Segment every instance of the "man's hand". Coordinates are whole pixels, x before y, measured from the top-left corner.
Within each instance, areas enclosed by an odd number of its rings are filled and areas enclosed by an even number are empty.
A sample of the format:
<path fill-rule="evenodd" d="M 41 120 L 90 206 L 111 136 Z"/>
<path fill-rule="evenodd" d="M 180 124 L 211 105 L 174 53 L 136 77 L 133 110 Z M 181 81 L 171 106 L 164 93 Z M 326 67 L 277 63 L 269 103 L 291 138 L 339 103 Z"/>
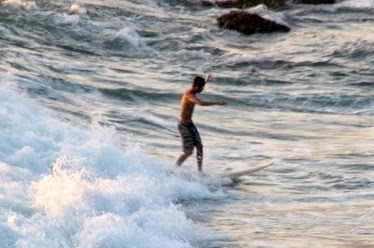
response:
<path fill-rule="evenodd" d="M 215 104 L 219 105 L 227 105 L 227 102 L 225 101 L 220 101 Z"/>
<path fill-rule="evenodd" d="M 205 83 L 208 83 L 211 79 L 212 78 L 211 74 L 208 74 L 205 79 Z"/>

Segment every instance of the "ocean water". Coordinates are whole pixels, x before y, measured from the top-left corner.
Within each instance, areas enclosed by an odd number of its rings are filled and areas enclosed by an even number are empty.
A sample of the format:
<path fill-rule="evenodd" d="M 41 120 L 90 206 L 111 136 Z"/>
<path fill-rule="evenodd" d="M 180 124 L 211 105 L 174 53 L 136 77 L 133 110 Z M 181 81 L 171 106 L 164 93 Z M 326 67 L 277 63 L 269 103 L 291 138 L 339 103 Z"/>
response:
<path fill-rule="evenodd" d="M 215 18 L 229 10 L 201 6 L 197 0 L 168 1 L 164 0 L 61 0 L 0 0 L 0 247 L 80 247 L 111 248 L 172 247 L 296 247 L 374 247 L 374 0 L 344 0 L 332 5 L 300 5 L 288 3 L 285 9 L 275 12 L 261 5 L 247 10 L 290 26 L 291 32 L 247 36 L 218 28 Z M 195 158 L 191 156 L 179 170 L 172 167 L 181 150 L 177 122 L 181 93 L 188 88 L 196 75 L 211 73 L 213 78 L 199 98 L 206 100 L 226 100 L 227 106 L 195 107 L 194 121 L 203 139 L 205 178 L 197 175 Z M 221 176 L 224 172 L 248 169 L 267 158 L 275 159 L 273 165 L 234 184 Z"/>

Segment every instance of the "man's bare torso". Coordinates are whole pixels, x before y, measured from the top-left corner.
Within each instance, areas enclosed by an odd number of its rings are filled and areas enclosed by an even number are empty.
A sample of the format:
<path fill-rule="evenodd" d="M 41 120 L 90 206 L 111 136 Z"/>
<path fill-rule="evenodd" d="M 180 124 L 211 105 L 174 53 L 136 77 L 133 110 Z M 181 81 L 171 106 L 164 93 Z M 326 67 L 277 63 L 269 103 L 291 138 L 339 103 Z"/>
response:
<path fill-rule="evenodd" d="M 180 121 L 184 122 L 188 122 L 192 121 L 192 117 L 195 105 L 196 104 L 192 102 L 191 103 L 190 98 L 195 96 L 194 95 L 191 91 L 191 89 L 190 89 L 186 91 L 185 91 L 181 99 L 181 103 L 180 107 L 181 111 Z"/>

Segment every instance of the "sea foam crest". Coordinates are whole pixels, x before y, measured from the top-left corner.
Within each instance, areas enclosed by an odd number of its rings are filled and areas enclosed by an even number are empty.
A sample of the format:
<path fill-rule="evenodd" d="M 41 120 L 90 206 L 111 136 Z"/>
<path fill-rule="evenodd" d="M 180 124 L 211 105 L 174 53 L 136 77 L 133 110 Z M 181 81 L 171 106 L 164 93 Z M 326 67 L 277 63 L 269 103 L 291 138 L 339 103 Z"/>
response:
<path fill-rule="evenodd" d="M 284 14 L 283 14 L 280 12 L 274 12 L 269 10 L 266 5 L 261 4 L 249 9 L 248 12 L 252 13 L 257 14 L 264 18 L 275 22 L 281 24 L 288 26 L 290 25 L 286 22 Z"/>
<path fill-rule="evenodd" d="M 341 2 L 336 5 L 339 7 L 343 7 L 353 9 L 373 9 L 374 7 L 374 1 L 372 0 L 348 0 Z"/>
<path fill-rule="evenodd" d="M 80 22 L 80 18 L 79 15 L 75 14 L 70 15 L 65 13 L 61 14 L 56 14 L 54 18 L 55 23 L 61 25 L 76 25 Z"/>
<path fill-rule="evenodd" d="M 125 27 L 121 29 L 114 31 L 107 31 L 103 33 L 103 40 L 105 40 L 105 44 L 109 49 L 118 50 L 130 50 L 128 49 L 135 50 L 148 49 L 143 39 L 134 28 L 130 27 Z"/>
<path fill-rule="evenodd" d="M 51 247 L 192 247 L 190 242 L 206 238 L 206 234 L 201 233 L 176 203 L 180 200 L 213 198 L 222 197 L 222 193 L 218 191 L 213 192 L 206 186 L 190 177 L 180 177 L 177 172 L 170 174 L 163 164 L 147 156 L 140 148 L 131 143 L 120 149 L 115 137 L 115 130 L 94 125 L 91 131 L 83 130 L 53 118 L 46 111 L 25 98 L 1 86 L 0 91 L 0 147 L 0 187 L 6 190 L 0 192 L 0 238 L 9 247 Z"/>
<path fill-rule="evenodd" d="M 13 0 L 7 0 L 3 2 L 3 5 L 9 8 L 20 9 L 26 10 L 30 10 L 37 9 L 38 7 L 35 2 L 31 1 Z"/>
<path fill-rule="evenodd" d="M 69 13 L 74 14 L 78 14 L 82 15 L 87 14 L 87 10 L 83 7 L 80 5 L 76 3 L 75 3 L 71 5 L 69 9 Z"/>

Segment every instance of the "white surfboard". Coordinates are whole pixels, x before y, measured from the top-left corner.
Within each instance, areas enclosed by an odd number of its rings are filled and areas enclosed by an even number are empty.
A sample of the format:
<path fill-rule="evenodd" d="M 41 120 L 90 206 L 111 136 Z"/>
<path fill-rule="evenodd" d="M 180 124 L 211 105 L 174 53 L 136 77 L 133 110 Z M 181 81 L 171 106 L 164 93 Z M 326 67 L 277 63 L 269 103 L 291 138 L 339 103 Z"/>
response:
<path fill-rule="evenodd" d="M 268 167 L 273 164 L 274 160 L 275 159 L 266 159 L 262 161 L 258 163 L 258 165 L 249 169 L 239 171 L 229 172 L 222 173 L 221 176 L 225 178 L 229 178 L 233 180 L 243 176 L 251 175 L 252 174 Z"/>

